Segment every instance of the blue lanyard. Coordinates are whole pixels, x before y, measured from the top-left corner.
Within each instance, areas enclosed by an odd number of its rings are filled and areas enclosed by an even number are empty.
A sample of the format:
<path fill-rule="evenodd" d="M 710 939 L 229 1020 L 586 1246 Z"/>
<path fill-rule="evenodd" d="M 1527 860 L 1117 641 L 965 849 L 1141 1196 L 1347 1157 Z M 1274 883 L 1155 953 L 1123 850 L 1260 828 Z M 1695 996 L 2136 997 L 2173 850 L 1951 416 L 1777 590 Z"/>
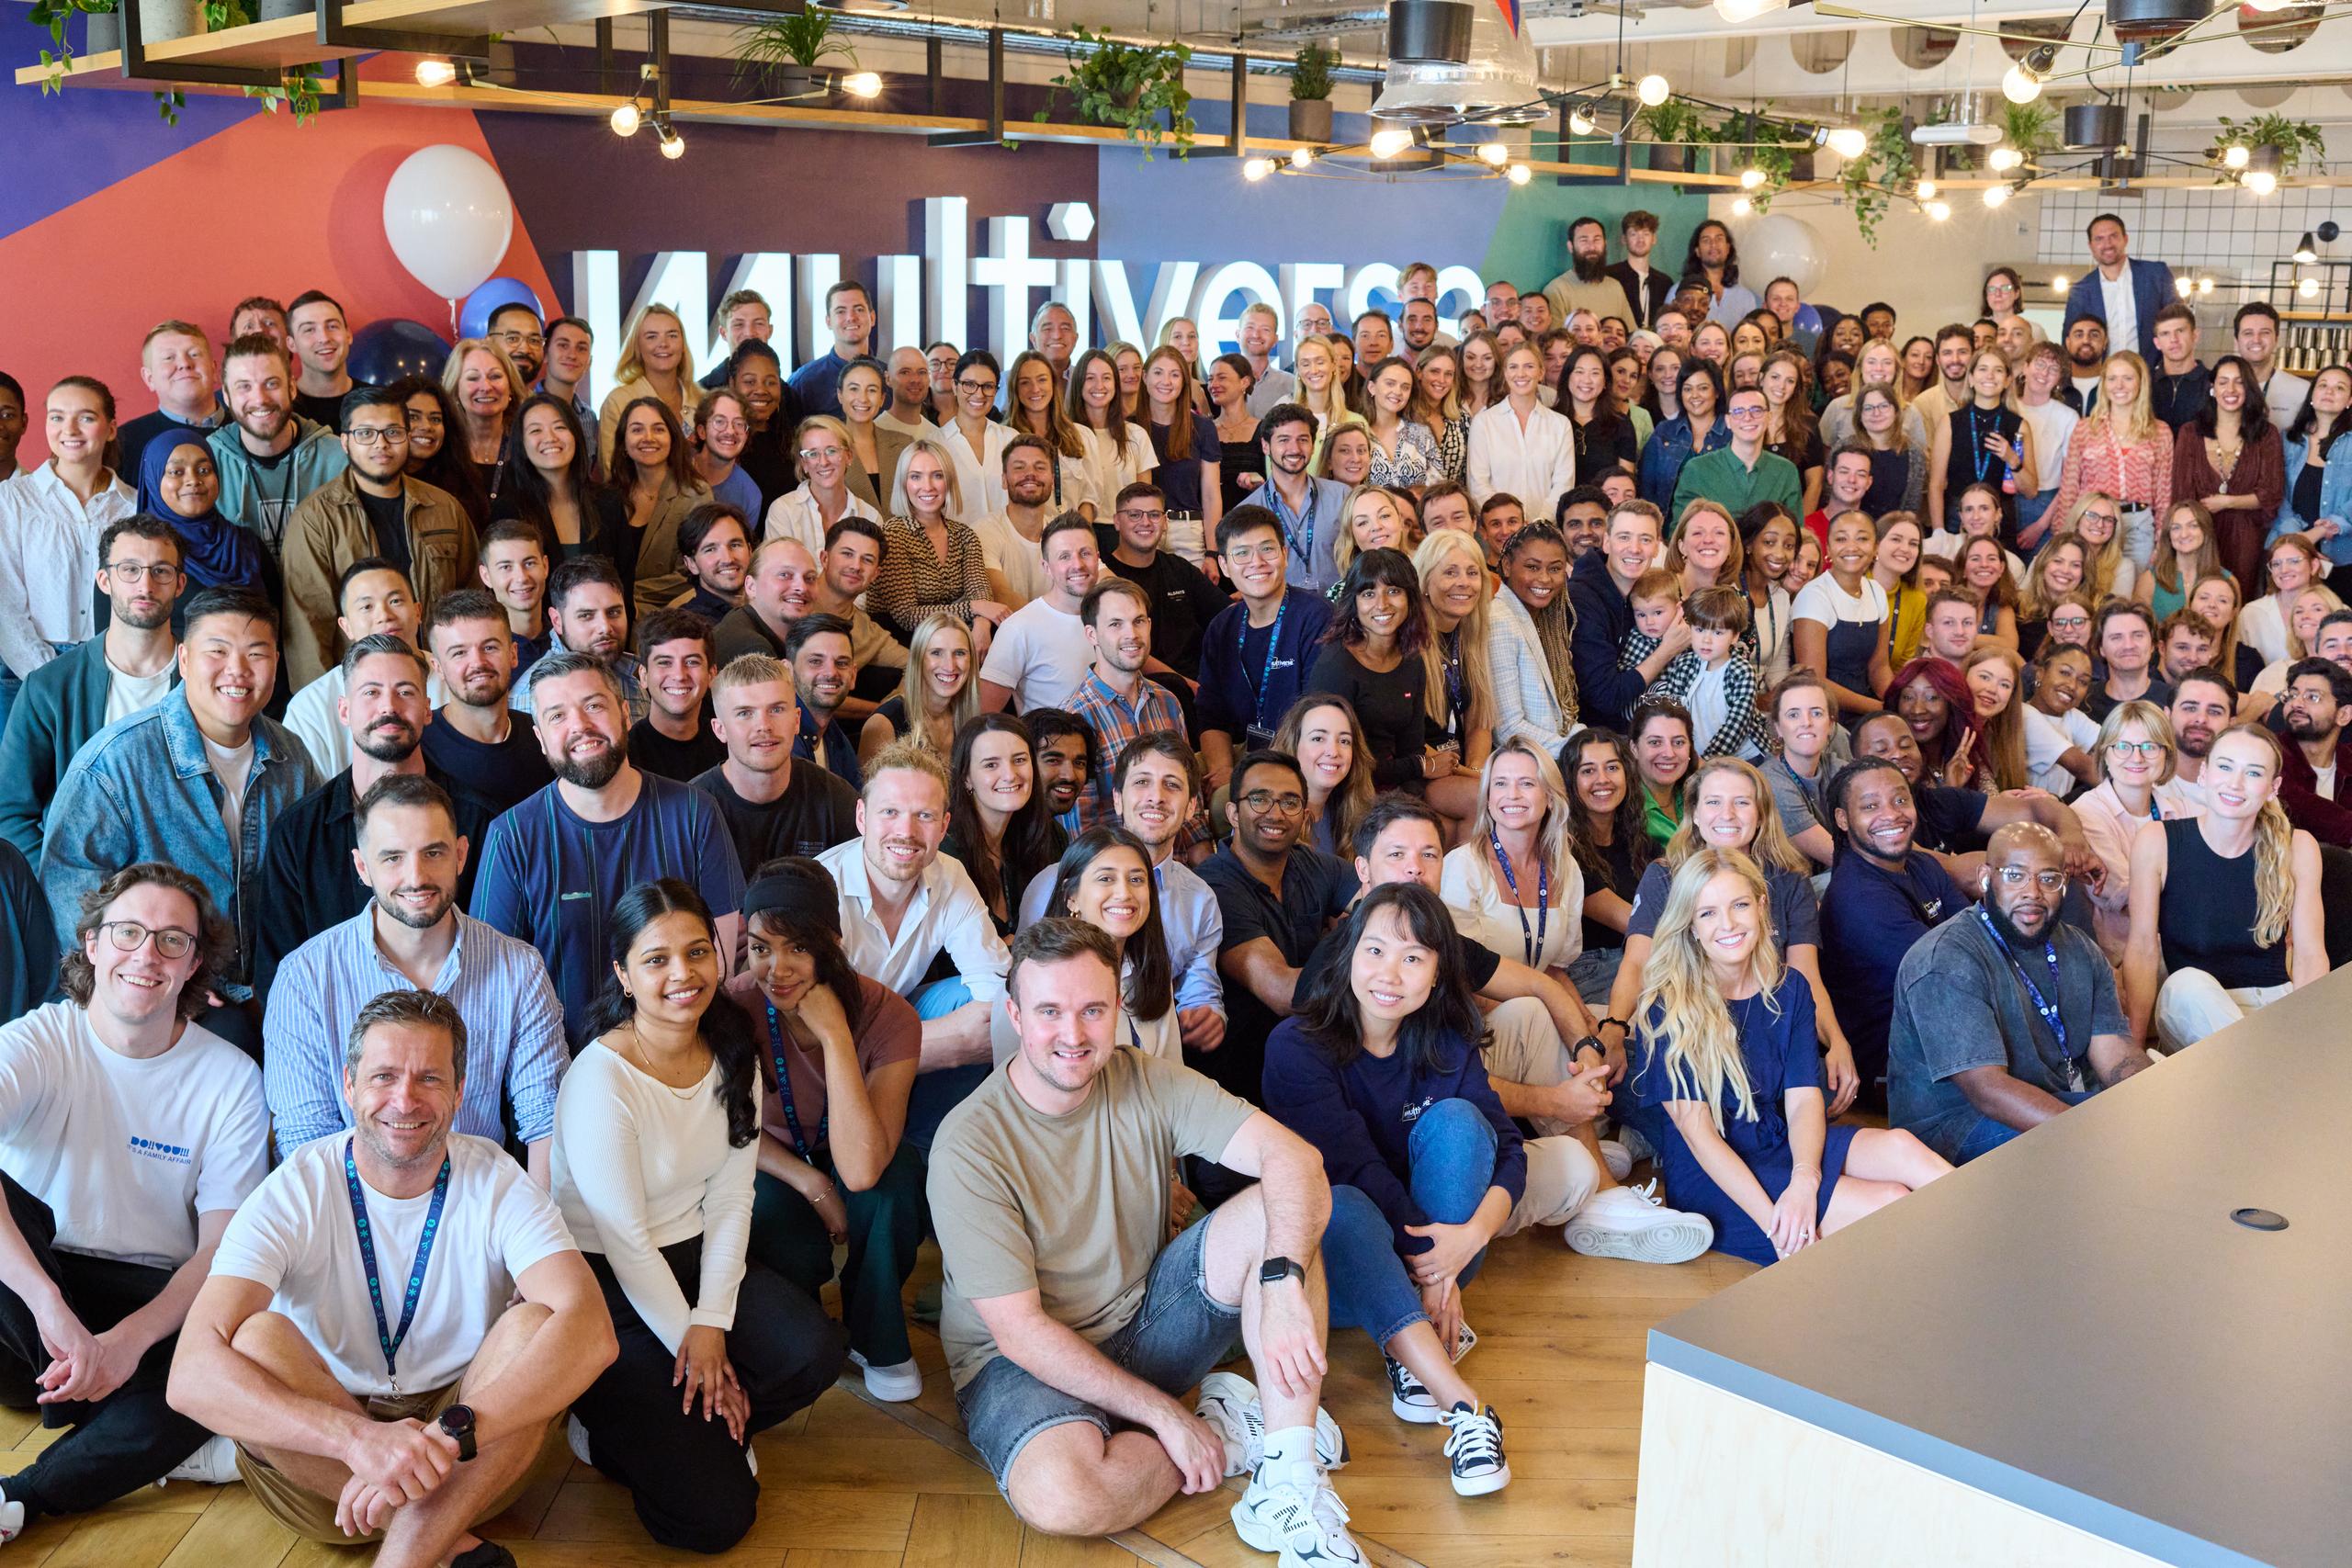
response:
<path fill-rule="evenodd" d="M 828 1136 L 830 1104 L 820 1117 L 817 1145 L 812 1145 L 806 1137 L 797 1114 L 788 1072 L 784 1032 L 778 1011 L 771 1001 L 766 1007 L 766 1015 L 777 1089 L 783 1113 L 797 1153 L 804 1161 L 810 1160 L 814 1149 L 823 1146 Z"/>
<path fill-rule="evenodd" d="M 1986 481 L 1991 466 L 1992 454 L 1984 448 L 1978 417 L 1982 410 L 1973 402 L 1967 411 L 1975 482 L 1982 483 Z M 1994 433 L 1998 434 L 2000 429 L 1999 411 L 1996 410 Z"/>
<path fill-rule="evenodd" d="M 1988 936 L 2007 959 L 2022 984 L 2033 1007 L 2052 1032 L 2063 1058 L 2072 1059 L 2067 1048 L 2067 1031 L 2055 997 L 2061 994 L 2059 962 L 2053 942 L 2045 942 L 2043 954 L 2050 975 L 2052 997 L 2046 997 L 1996 929 L 1982 905 L 1976 910 Z"/>
<path fill-rule="evenodd" d="M 1490 829 L 1490 844 L 1512 896 L 1513 907 L 1521 926 L 1525 961 L 1530 967 L 1540 967 L 1539 959 L 1544 946 L 1548 922 L 1548 867 L 1544 863 L 1539 851 L 1539 903 L 1536 925 L 1531 934 L 1524 908 L 1519 903 L 1520 890 L 1510 856 L 1500 844 L 1498 834 Z"/>
<path fill-rule="evenodd" d="M 1252 719 L 1262 728 L 1266 693 L 1278 654 L 1281 635 L 1287 610 L 1287 590 L 1278 604 L 1277 615 L 1270 630 L 1266 657 L 1255 697 Z M 1238 658 L 1246 652 L 1246 642 L 1250 630 L 1245 607 L 1237 638 Z"/>
<path fill-rule="evenodd" d="M 1276 503 L 1272 509 L 1289 548 L 1299 556 L 1303 571 L 1312 574 L 1317 505 L 1318 493 L 1315 479 L 1309 475 L 1306 479 L 1306 501 L 1301 519 L 1306 530 L 1306 542 L 1303 547 L 1283 514 L 1279 491 L 1269 480 L 1268 489 Z"/>
<path fill-rule="evenodd" d="M 377 1333 L 389 1374 L 397 1377 L 396 1356 L 412 1325 L 447 1194 L 453 1165 L 446 1154 L 435 1179 L 432 1199 L 404 1293 L 397 1331 L 388 1326 L 371 1227 L 353 1152 L 354 1140 L 347 1137 L 345 1162 L 348 1197 L 356 1225 L 362 1264 L 375 1317 Z"/>

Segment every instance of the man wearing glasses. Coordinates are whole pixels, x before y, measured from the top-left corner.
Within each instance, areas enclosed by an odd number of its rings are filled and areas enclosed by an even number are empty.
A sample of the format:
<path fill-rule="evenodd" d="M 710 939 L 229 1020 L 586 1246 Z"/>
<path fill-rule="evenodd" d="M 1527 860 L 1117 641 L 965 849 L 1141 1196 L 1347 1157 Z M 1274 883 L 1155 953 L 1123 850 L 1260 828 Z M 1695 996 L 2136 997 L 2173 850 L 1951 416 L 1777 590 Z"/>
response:
<path fill-rule="evenodd" d="M 343 573 L 356 560 L 379 557 L 407 576 L 423 615 L 439 594 L 473 584 L 478 547 L 471 521 L 460 502 L 448 492 L 403 474 L 409 438 L 404 405 L 385 389 L 359 388 L 345 396 L 342 409 L 342 445 L 349 465 L 343 474 L 321 486 L 296 508 L 287 525 L 282 549 L 287 621 L 285 638 L 286 680 L 295 688 L 310 683 L 340 658 L 342 648 L 336 622 Z"/>
<path fill-rule="evenodd" d="M 1147 482 L 1126 486 L 1116 498 L 1113 525 L 1096 529 L 1106 571 L 1140 586 L 1148 599 L 1153 626 L 1153 650 L 1158 660 L 1196 687 L 1199 677 L 1202 644 L 1205 629 L 1230 600 L 1229 592 L 1213 582 L 1191 561 L 1163 547 L 1168 513 L 1163 491 Z"/>
<path fill-rule="evenodd" d="M 1978 906 L 1922 935 L 1905 955 L 1896 975 L 1889 1032 L 1889 1120 L 1958 1165 L 1990 1151 L 2150 1065 L 2148 1055 L 2131 1043 L 2110 967 L 2094 939 L 2059 918 L 2069 881 L 2057 836 L 2037 824 L 2012 824 L 1995 832 L 1987 851 Z"/>
<path fill-rule="evenodd" d="M 75 753 L 99 728 L 161 702 L 177 677 L 171 613 L 182 585 L 178 540 L 168 525 L 142 514 L 116 522 L 101 536 L 96 581 L 112 612 L 106 631 L 32 672 L 10 714 L 0 744 L 0 833 L 34 863 L 40 857 L 41 815 Z"/>
<path fill-rule="evenodd" d="M 0 1029 L 0 1376 L 19 1390 L 42 1389 L 42 1425 L 61 1433 L 31 1465 L 0 1482 L 0 1543 L 12 1540 L 40 1516 L 85 1512 L 166 1478 L 223 1483 L 235 1478 L 233 1450 L 166 1404 L 167 1376 L 182 1322 L 232 1214 L 266 1172 L 268 1124 L 258 1070 L 232 1045 L 194 1021 L 232 949 L 230 931 L 199 881 L 173 866 L 147 862 L 112 872 L 77 902 L 59 999 Z"/>
<path fill-rule="evenodd" d="M 547 341 L 540 320 L 531 306 L 516 300 L 494 308 L 488 320 L 486 336 L 507 353 L 526 388 L 536 388 L 547 365 Z"/>
<path fill-rule="evenodd" d="M 1728 445 L 1696 456 L 1684 464 L 1676 485 L 1669 516 L 1680 520 L 1692 502 L 1706 500 L 1720 504 L 1736 519 L 1759 502 L 1771 502 L 1793 516 L 1801 512 L 1803 491 L 1801 477 L 1792 462 L 1764 448 L 1768 426 L 1768 407 L 1762 391 L 1751 388 L 1732 391 L 1725 402 L 1725 418 L 1732 435 Z"/>

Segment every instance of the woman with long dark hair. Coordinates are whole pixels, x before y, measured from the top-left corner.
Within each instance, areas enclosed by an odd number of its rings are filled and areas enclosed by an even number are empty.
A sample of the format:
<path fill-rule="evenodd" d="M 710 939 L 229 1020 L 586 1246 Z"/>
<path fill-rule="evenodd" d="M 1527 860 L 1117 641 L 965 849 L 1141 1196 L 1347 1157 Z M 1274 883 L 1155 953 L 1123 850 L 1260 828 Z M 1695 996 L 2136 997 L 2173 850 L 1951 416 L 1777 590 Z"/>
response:
<path fill-rule="evenodd" d="M 1597 348 L 1580 345 L 1572 349 L 1556 384 L 1555 409 L 1569 418 L 1575 460 L 1575 477 L 1578 484 L 1595 484 L 1609 471 L 1634 472 L 1641 452 L 1632 422 L 1620 412 L 1613 399 L 1609 357 Z"/>
<path fill-rule="evenodd" d="M 1685 360 L 1676 384 L 1677 414 L 1659 423 L 1640 456 L 1637 479 L 1638 495 L 1663 509 L 1670 508 L 1681 468 L 1691 457 L 1730 445 L 1730 428 L 1722 414 L 1726 390 L 1722 372 L 1710 361 L 1694 355 Z"/>
<path fill-rule="evenodd" d="M 1454 1368 L 1454 1355 L 1476 1340 L 1464 1323 L 1463 1296 L 1493 1239 L 1534 1224 L 1562 1224 L 1590 1196 L 1598 1179 L 1589 1153 L 1573 1138 L 1539 1139 L 1533 1153 L 1494 1094 L 1480 1047 L 1487 1029 L 1467 981 L 1461 941 L 1442 900 L 1419 884 L 1393 883 L 1373 889 L 1348 917 L 1346 964 L 1331 964 L 1267 1041 L 1263 1088 L 1266 1109 L 1318 1150 L 1334 1188 L 1351 1190 L 1380 1211 L 1392 1244 L 1385 1257 L 1326 1256 L 1334 1325 L 1363 1325 L 1384 1348 L 1394 1413 L 1410 1422 L 1444 1424 L 1455 1491 L 1466 1495 L 1495 1492 L 1510 1483 L 1499 1420 Z M 1342 1235 L 1363 1227 L 1333 1225 L 1328 1235 Z"/>
<path fill-rule="evenodd" d="M 724 993 L 752 1019 L 763 1088 L 749 1256 L 815 1300 L 834 1277 L 834 1247 L 847 1247 L 839 1276 L 844 1329 L 871 1395 L 889 1402 L 915 1398 L 922 1387 L 905 1325 L 901 1292 L 915 1265 L 925 1223 L 922 1156 L 903 1140 L 907 1108 L 921 1051 L 921 1021 L 911 1004 L 887 987 L 855 973 L 842 945 L 838 890 L 827 869 L 812 859 L 790 856 L 758 866 L 746 890 L 743 909 L 747 970 L 728 982 Z"/>
<path fill-rule="evenodd" d="M 2352 369 L 2337 364 L 2317 371 L 2303 408 L 2286 430 L 2285 496 L 2273 528 L 2273 538 L 2290 532 L 2301 534 L 2325 558 L 2332 576 L 2352 561 L 2352 442 L 2342 439 L 2352 431 Z M 2347 585 L 2339 580 L 2331 584 L 2341 594 Z"/>
<path fill-rule="evenodd" d="M 1370 749 L 1374 782 L 1379 789 L 1416 785 L 1430 778 L 1451 775 L 1458 760 L 1425 746 L 1424 670 L 1420 655 L 1430 637 L 1417 571 L 1401 549 L 1366 550 L 1350 565 L 1322 649 L 1309 672 L 1305 691 L 1345 696 L 1353 706 Z"/>
<path fill-rule="evenodd" d="M 1006 713 L 983 713 L 966 722 L 956 733 L 949 766 L 950 790 L 949 830 L 940 849 L 964 864 L 1002 937 L 1017 930 L 1019 902 L 1031 879 L 1058 861 L 1068 842 L 1037 784 L 1035 752 L 1028 728 L 1021 719 Z"/>
<path fill-rule="evenodd" d="M 2175 433 L 2171 495 L 2201 502 L 2212 519 L 2221 565 L 2243 585 L 2260 581 L 2264 547 L 2286 495 L 2286 460 L 2279 431 L 2270 419 L 2250 363 L 2236 354 L 2222 355 L 2212 367 L 2210 396 L 2188 427 Z"/>
<path fill-rule="evenodd" d="M 1059 858 L 1046 913 L 1082 919 L 1110 935 L 1120 956 L 1121 1013 L 1114 1038 L 1150 1056 L 1181 1063 L 1182 1044 L 1174 995 L 1174 974 L 1162 923 L 1150 852 L 1136 835 L 1116 825 L 1102 822 L 1080 833 Z"/>
<path fill-rule="evenodd" d="M 808 1405 L 835 1380 L 845 1358 L 842 1334 L 812 1297 L 748 1257 L 758 1154 L 757 1048 L 743 1011 L 719 995 L 728 964 L 710 909 L 688 884 L 666 878 L 630 888 L 607 915 L 613 976 L 590 1015 L 591 1042 L 574 1059 L 557 1100 L 551 1191 L 602 1289 L 619 1345 L 618 1356 L 576 1402 L 570 1429 L 574 1454 L 630 1491 L 639 1519 L 660 1545 L 714 1553 L 730 1549 L 752 1529 L 760 1491 L 746 1453 L 751 1438 Z"/>
<path fill-rule="evenodd" d="M 1052 361 L 1042 353 L 1029 349 L 1016 355 L 1007 375 L 1006 425 L 1014 432 L 1033 435 L 1044 441 L 1056 457 L 1055 478 L 1047 504 L 1049 516 L 1075 509 L 1093 521 L 1109 511 L 1108 497 L 1098 502 L 1092 484 L 1091 447 L 1079 427 L 1063 410 Z"/>
<path fill-rule="evenodd" d="M 1638 773 L 1629 742 L 1613 731 L 1587 728 L 1563 748 L 1560 760 L 1568 798 L 1568 840 L 1584 879 L 1582 951 L 1567 972 L 1582 1000 L 1604 1009 L 1623 955 L 1625 934 L 1640 879 L 1657 849 L 1646 829 L 1644 807 L 1634 785 Z M 1602 1020 L 1601 1034 L 1616 1066 L 1623 1064 L 1626 1041 L 1623 1021 Z"/>
<path fill-rule="evenodd" d="M 489 490 L 468 457 L 462 440 L 458 437 L 463 426 L 456 400 L 436 377 L 420 374 L 401 379 L 390 389 L 407 410 L 410 438 L 404 474 L 447 491 L 458 499 L 479 531 L 492 521 Z"/>
<path fill-rule="evenodd" d="M 1219 356 L 1212 364 L 1206 388 L 1216 415 L 1213 423 L 1220 447 L 1219 478 L 1221 513 L 1239 505 L 1263 482 L 1266 468 L 1258 416 L 1250 412 L 1247 402 L 1256 384 L 1256 377 L 1246 356 L 1231 354 Z"/>
<path fill-rule="evenodd" d="M 1549 750 L 1566 741 L 1578 727 L 1578 696 L 1571 653 L 1574 621 L 1568 604 L 1566 544 L 1559 529 L 1546 521 L 1527 523 L 1510 537 L 1502 550 L 1503 587 L 1491 600 L 1487 651 L 1494 682 L 1496 742 L 1522 737 Z"/>
<path fill-rule="evenodd" d="M 1163 344 L 1148 357 L 1144 369 L 1143 424 L 1149 437 L 1149 456 L 1156 461 L 1153 481 L 1162 490 L 1170 525 L 1198 524 L 1203 539 L 1213 541 L 1224 503 L 1221 470 L 1223 452 L 1214 422 L 1197 412 L 1191 363 L 1178 349 Z M 1105 517 L 1115 508 L 1116 492 L 1100 498 Z"/>
<path fill-rule="evenodd" d="M 525 400 L 516 419 L 516 438 L 510 444 L 506 475 L 493 510 L 492 521 L 512 517 L 529 524 L 539 531 L 546 558 L 552 563 L 587 553 L 613 553 L 617 544 L 616 530 L 628 525 L 627 509 L 619 494 L 594 480 L 594 455 L 586 448 L 584 430 L 567 400 L 542 392 Z"/>
<path fill-rule="evenodd" d="M 621 409 L 611 469 L 626 514 L 613 536 L 616 547 L 611 552 L 623 581 L 630 589 L 633 622 L 667 605 L 688 589 L 678 546 L 679 531 L 691 510 L 709 498 L 709 491 L 695 474 L 680 419 L 662 399 L 649 395 L 633 400 Z"/>

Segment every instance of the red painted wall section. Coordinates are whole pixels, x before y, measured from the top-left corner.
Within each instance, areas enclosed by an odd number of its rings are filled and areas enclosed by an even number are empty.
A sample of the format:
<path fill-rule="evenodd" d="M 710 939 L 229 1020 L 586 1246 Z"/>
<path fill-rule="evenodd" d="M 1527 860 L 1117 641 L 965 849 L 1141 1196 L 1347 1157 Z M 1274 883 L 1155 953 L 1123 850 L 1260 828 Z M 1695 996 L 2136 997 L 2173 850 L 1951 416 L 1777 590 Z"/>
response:
<path fill-rule="evenodd" d="M 0 241 L 0 299 L 9 300 L 5 367 L 25 385 L 31 418 L 19 457 L 28 465 L 46 457 L 40 408 L 48 387 L 68 373 L 95 374 L 114 389 L 122 419 L 153 409 L 154 400 L 139 378 L 138 346 L 149 327 L 170 316 L 191 320 L 220 342 L 237 299 L 260 292 L 285 300 L 313 288 L 336 297 L 355 326 L 382 317 L 411 317 L 453 337 L 450 307 L 406 274 L 382 238 L 383 190 L 401 162 L 420 147 L 450 142 L 497 163 L 471 112 L 371 107 L 365 111 L 328 112 L 300 127 L 285 114 L 254 116 Z M 520 278 L 550 302 L 557 298 L 517 204 L 512 242 L 496 275 Z"/>

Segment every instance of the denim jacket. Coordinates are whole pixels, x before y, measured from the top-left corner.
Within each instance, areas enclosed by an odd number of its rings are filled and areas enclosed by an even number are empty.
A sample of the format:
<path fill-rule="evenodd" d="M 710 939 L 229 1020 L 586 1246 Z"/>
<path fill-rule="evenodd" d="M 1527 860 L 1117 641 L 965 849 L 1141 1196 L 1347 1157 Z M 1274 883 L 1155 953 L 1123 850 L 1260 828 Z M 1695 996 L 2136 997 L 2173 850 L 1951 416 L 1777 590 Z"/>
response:
<path fill-rule="evenodd" d="M 198 877 L 235 928 L 238 940 L 233 982 L 245 980 L 257 929 L 254 904 L 266 838 L 276 819 L 320 782 L 300 742 L 275 720 L 256 716 L 252 733 L 254 756 L 242 810 L 239 842 L 233 862 L 220 807 L 223 795 L 184 689 L 175 688 L 161 703 L 99 730 L 79 752 L 60 784 L 42 848 L 40 876 L 62 944 L 72 942 L 83 896 L 118 869 L 143 861 L 165 861 Z"/>
<path fill-rule="evenodd" d="M 2325 458 L 2318 519 L 2299 516 L 2294 504 L 2294 491 L 2308 461 L 2309 438 L 2287 445 L 2285 497 L 2270 532 L 2268 544 L 2289 532 L 2301 533 L 2324 517 L 2352 525 L 2352 439 L 2338 439 Z M 2352 529 L 2330 536 L 2321 548 L 2333 566 L 2352 564 Z"/>
<path fill-rule="evenodd" d="M 1670 506 L 1682 467 L 1695 455 L 1689 416 L 1680 414 L 1657 425 L 1640 454 L 1636 487 L 1640 497 L 1665 510 Z M 1702 450 L 1711 452 L 1730 445 L 1729 426 L 1718 412 Z M 1674 520 L 1668 513 L 1667 531 L 1671 533 Z"/>

